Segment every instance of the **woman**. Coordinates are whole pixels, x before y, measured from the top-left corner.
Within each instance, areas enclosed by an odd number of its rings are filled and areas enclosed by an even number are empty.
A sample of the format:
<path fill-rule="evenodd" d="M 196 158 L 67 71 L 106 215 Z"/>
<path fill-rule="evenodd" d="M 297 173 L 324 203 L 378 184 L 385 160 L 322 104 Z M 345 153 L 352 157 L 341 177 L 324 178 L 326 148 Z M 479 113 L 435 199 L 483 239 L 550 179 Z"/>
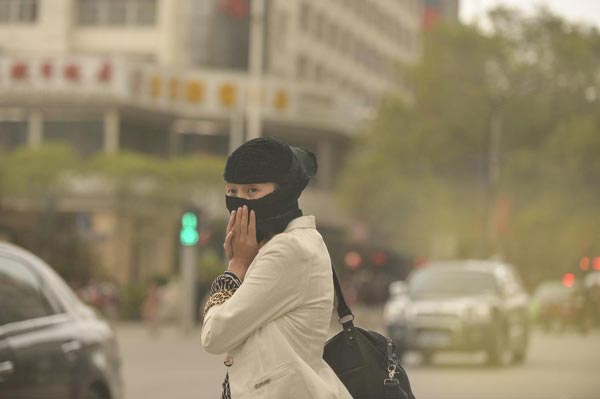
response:
<path fill-rule="evenodd" d="M 224 175 L 226 183 L 226 205 L 231 214 L 224 246 L 229 262 L 228 270 L 213 282 L 210 298 L 207 302 L 202 333 L 202 345 L 208 352 L 218 354 L 226 353 L 225 362 L 228 372 L 224 384 L 223 398 L 244 399 L 248 398 L 293 399 L 314 398 L 323 399 L 352 398 L 345 387 L 322 358 L 324 343 L 328 335 L 334 296 L 330 258 L 322 237 L 316 230 L 314 216 L 304 216 L 298 206 L 298 198 L 317 169 L 316 157 L 308 151 L 290 146 L 268 138 L 259 138 L 245 143 L 233 152 L 227 161 Z"/>

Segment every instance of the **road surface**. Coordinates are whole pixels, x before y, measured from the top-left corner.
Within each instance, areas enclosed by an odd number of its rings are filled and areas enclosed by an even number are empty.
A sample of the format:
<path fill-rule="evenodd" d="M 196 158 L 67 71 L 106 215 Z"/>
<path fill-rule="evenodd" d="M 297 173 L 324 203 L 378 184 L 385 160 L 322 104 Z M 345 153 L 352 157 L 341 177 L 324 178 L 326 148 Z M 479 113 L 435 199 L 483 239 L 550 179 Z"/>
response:
<path fill-rule="evenodd" d="M 405 366 L 418 399 L 505 399 L 600 399 L 600 331 L 596 330 L 585 337 L 574 332 L 548 334 L 537 331 L 533 333 L 528 358 L 525 364 L 503 368 L 490 368 L 485 365 L 483 355 L 457 355 L 443 354 L 436 357 L 430 366 L 422 365 L 417 355 L 408 355 Z M 220 398 L 220 386 L 226 371 L 222 356 L 207 355 L 200 346 L 199 330 L 187 335 L 173 327 L 163 329 L 157 337 L 152 337 L 140 324 L 118 324 L 117 330 L 123 358 L 127 399 L 191 399 Z"/>

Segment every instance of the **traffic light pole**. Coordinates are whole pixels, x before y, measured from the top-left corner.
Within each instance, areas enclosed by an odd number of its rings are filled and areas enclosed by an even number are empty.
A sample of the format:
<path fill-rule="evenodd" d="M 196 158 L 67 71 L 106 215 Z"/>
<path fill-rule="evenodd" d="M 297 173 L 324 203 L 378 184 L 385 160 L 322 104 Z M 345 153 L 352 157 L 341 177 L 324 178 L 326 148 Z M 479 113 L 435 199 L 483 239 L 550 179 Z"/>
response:
<path fill-rule="evenodd" d="M 249 91 L 246 102 L 247 125 L 247 140 L 262 137 L 262 121 L 261 108 L 263 99 L 262 86 L 264 39 L 264 28 L 265 0 L 251 0 L 250 29 L 249 58 Z"/>
<path fill-rule="evenodd" d="M 195 305 L 196 297 L 195 293 L 196 289 L 196 246 L 181 245 L 180 262 L 181 290 L 182 295 L 181 306 L 181 320 L 184 333 L 190 333 L 194 327 L 195 321 Z"/>

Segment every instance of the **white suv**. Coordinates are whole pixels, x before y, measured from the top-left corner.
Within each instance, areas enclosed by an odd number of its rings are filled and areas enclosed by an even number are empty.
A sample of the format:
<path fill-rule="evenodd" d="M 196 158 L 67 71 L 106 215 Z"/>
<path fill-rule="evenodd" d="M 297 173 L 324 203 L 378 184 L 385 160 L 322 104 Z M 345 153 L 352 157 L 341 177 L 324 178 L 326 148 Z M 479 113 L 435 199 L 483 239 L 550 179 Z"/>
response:
<path fill-rule="evenodd" d="M 489 364 L 502 365 L 510 361 L 517 362 L 524 361 L 528 344 L 528 297 L 514 268 L 508 264 L 492 261 L 468 260 L 433 262 L 413 271 L 408 277 L 406 283 L 392 283 L 390 290 L 391 297 L 385 305 L 384 318 L 389 336 L 399 343 L 399 357 L 407 351 L 417 351 L 421 353 L 425 362 L 430 362 L 434 353 L 442 351 L 486 351 Z"/>

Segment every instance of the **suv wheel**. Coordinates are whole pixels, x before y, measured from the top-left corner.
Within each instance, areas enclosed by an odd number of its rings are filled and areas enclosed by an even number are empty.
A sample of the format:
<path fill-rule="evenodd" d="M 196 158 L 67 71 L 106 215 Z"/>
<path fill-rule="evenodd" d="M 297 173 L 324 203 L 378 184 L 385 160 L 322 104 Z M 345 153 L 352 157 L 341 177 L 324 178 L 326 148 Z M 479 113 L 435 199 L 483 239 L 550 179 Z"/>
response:
<path fill-rule="evenodd" d="M 509 346 L 508 338 L 506 329 L 499 323 L 495 323 L 495 327 L 487 351 L 487 361 L 489 365 L 496 366 L 503 366 L 510 362 L 511 354 Z"/>
<path fill-rule="evenodd" d="M 518 347 L 513 351 L 512 358 L 513 363 L 517 364 L 521 364 L 525 361 L 529 339 L 528 338 L 528 326 L 525 324 L 523 327 L 523 331 L 518 343 Z"/>
<path fill-rule="evenodd" d="M 83 398 L 84 399 L 109 399 L 109 395 L 106 393 L 104 389 L 94 385 L 90 387 Z"/>

